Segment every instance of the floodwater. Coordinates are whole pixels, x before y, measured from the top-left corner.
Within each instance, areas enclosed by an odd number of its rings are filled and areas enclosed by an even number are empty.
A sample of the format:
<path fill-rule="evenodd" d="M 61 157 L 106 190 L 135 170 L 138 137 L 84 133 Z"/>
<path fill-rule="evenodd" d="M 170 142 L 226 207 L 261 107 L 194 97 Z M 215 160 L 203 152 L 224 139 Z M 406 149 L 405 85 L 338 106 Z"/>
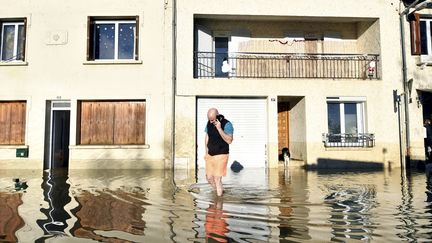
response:
<path fill-rule="evenodd" d="M 131 170 L 59 171 L 45 172 L 21 170 L 0 171 L 0 242 L 328 242 L 332 241 L 339 242 L 423 242 L 432 241 L 432 186 L 428 183 L 424 172 L 412 171 L 404 178 L 400 170 L 388 170 L 355 172 L 333 171 L 307 171 L 300 169 L 291 169 L 286 171 L 282 169 L 245 169 L 238 173 L 231 172 L 224 178 L 225 194 L 219 198 L 215 196 L 210 186 L 205 182 L 201 171 L 196 175 L 187 171 L 176 172 L 157 170 Z M 26 184 L 15 183 L 14 178 L 19 178 L 21 183 L 25 177 Z"/>

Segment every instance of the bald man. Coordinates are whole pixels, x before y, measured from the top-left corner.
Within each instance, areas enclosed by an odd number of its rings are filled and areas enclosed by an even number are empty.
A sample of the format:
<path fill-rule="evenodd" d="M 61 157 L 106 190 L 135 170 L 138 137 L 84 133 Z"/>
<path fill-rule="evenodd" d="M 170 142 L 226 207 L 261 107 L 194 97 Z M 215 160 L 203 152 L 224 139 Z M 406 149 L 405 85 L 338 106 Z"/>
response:
<path fill-rule="evenodd" d="M 229 154 L 229 144 L 231 144 L 233 140 L 233 127 L 230 121 L 224 118 L 224 116 L 219 114 L 218 110 L 215 108 L 209 108 L 207 115 L 208 121 L 205 130 L 206 134 L 205 139 L 205 148 L 206 152 L 205 156 L 206 166 L 206 177 L 208 181 L 216 191 L 218 196 L 222 196 L 223 192 L 222 177 L 226 175 L 227 165 Z"/>

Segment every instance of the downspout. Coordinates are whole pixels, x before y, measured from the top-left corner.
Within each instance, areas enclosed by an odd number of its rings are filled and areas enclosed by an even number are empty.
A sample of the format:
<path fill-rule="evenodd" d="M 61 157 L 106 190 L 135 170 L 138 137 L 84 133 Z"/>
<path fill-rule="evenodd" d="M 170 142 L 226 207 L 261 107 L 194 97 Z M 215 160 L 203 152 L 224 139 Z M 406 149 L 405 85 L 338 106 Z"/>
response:
<path fill-rule="evenodd" d="M 402 62 L 403 85 L 404 99 L 405 126 L 406 146 L 405 163 L 402 164 L 403 168 L 410 165 L 410 131 L 409 108 L 408 101 L 409 103 L 408 91 L 409 93 L 408 87 L 407 68 L 406 59 L 405 36 L 405 32 L 404 19 L 409 11 L 409 9 L 416 5 L 420 0 L 416 0 L 402 11 L 399 15 L 401 40 Z"/>
<path fill-rule="evenodd" d="M 174 172 L 175 154 L 176 156 L 175 147 L 175 141 L 176 135 L 175 137 L 176 119 L 176 106 L 177 84 L 177 48 L 176 44 L 177 38 L 177 2 L 176 0 L 172 0 L 172 5 L 173 3 L 172 10 L 172 135 L 171 140 L 172 162 L 172 168 L 173 172 Z"/>

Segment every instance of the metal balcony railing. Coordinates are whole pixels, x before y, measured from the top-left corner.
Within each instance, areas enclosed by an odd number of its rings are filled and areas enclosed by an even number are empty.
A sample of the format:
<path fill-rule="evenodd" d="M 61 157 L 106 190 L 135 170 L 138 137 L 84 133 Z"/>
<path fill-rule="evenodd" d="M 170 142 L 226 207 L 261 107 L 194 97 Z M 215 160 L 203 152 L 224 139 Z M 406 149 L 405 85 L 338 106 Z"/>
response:
<path fill-rule="evenodd" d="M 323 133 L 323 142 L 325 147 L 363 147 L 370 148 L 375 146 L 375 138 L 374 134 L 369 133 L 347 134 L 335 134 Z"/>
<path fill-rule="evenodd" d="M 380 75 L 378 69 L 379 55 L 371 54 L 360 55 L 356 54 L 311 54 L 289 53 L 226 53 L 204 52 L 194 52 L 194 77 L 199 78 L 291 78 L 357 79 L 379 79 Z"/>

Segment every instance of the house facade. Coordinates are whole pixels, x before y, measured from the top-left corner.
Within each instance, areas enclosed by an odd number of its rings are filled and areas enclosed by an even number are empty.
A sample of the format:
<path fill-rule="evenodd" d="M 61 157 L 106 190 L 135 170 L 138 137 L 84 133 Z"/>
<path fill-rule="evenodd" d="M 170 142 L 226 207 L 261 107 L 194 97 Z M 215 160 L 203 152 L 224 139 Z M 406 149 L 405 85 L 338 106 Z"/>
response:
<path fill-rule="evenodd" d="M 171 64 L 166 58 L 171 51 L 165 47 L 166 33 L 172 33 L 165 24 L 167 4 L 163 1 L 130 1 L 120 6 L 113 1 L 104 3 L 80 1 L 60 3 L 49 0 L 42 3 L 30 1 L 5 1 L 0 11 L 1 41 L 0 84 L 0 168 L 36 169 L 62 167 L 88 169 L 111 168 L 171 168 L 169 154 L 171 133 L 170 128 L 170 96 L 169 89 Z"/>
<path fill-rule="evenodd" d="M 282 148 L 289 148 L 292 165 L 297 164 L 323 168 L 400 166 L 399 128 L 397 106 L 393 100 L 392 90 L 402 90 L 401 56 L 400 52 L 398 22 L 398 1 L 343 1 L 331 6 L 325 1 L 273 1 L 257 1 L 235 1 L 181 1 L 177 2 L 177 42 L 176 122 L 175 131 L 176 137 L 175 166 L 179 168 L 199 168 L 204 166 L 204 132 L 207 108 L 215 107 L 234 125 L 234 140 L 230 148 L 230 161 L 236 160 L 248 167 L 277 167 Z"/>
<path fill-rule="evenodd" d="M 236 160 L 246 167 L 277 167 L 283 149 L 288 148 L 291 155 L 291 165 L 328 168 L 357 167 L 398 167 L 404 152 L 404 122 L 403 104 L 395 102 L 393 90 L 400 94 L 404 91 L 401 59 L 399 21 L 399 1 L 362 1 L 348 0 L 331 6 L 324 0 L 289 1 L 275 0 L 270 4 L 266 1 L 131 1 L 120 6 L 116 2 L 88 3 L 81 0 L 61 5 L 51 0 L 39 4 L 22 1 L 7 1 L 9 8 L 0 9 L 1 38 L 0 53 L 0 168 L 44 168 L 63 167 L 88 169 L 107 168 L 172 168 L 193 170 L 203 167 L 206 114 L 209 107 L 216 107 L 234 126 L 234 141 L 230 148 L 230 162 Z M 427 54 L 408 56 L 408 76 L 413 76 L 410 108 L 410 154 L 413 159 L 424 160 L 423 119 L 430 113 L 428 72 L 428 65 L 417 61 L 427 59 Z M 422 10 L 425 15 L 418 20 L 419 32 L 429 34 L 427 10 Z M 410 45 L 410 37 L 407 33 L 405 44 Z M 406 21 L 405 25 L 408 30 L 413 22 Z"/>
<path fill-rule="evenodd" d="M 405 54 L 406 62 L 406 84 L 408 124 L 408 131 L 409 155 L 412 160 L 425 160 L 425 147 L 424 140 L 425 136 L 424 123 L 426 119 L 432 120 L 432 71 L 431 67 L 432 63 L 432 49 L 431 45 L 432 41 L 431 23 L 432 13 L 431 9 L 432 5 L 430 1 L 404 1 L 407 12 L 402 17 L 402 21 L 404 25 L 404 35 L 400 37 L 404 40 L 404 44 L 406 48 Z"/>

